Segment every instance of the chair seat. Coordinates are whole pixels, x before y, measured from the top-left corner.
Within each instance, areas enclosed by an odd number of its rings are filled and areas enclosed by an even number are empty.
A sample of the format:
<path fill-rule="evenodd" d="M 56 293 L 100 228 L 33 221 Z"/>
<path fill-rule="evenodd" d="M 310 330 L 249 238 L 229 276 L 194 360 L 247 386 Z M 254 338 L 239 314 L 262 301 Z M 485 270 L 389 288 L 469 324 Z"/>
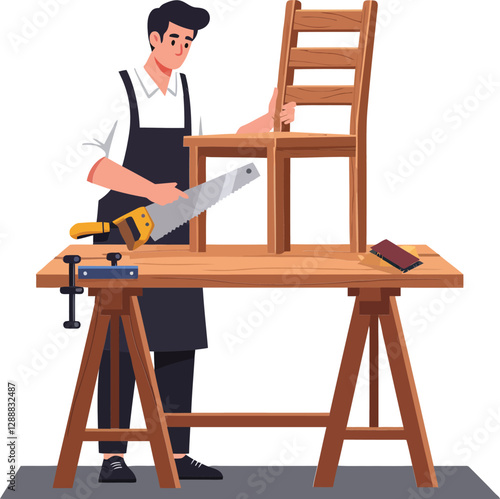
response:
<path fill-rule="evenodd" d="M 271 148 L 281 151 L 292 157 L 313 157 L 327 155 L 347 157 L 355 155 L 356 145 L 356 135 L 350 135 L 289 132 L 271 132 L 258 134 L 231 134 L 192 136 L 185 137 L 184 146 L 204 148 L 208 156 L 224 156 L 238 152 L 237 156 L 252 156 L 254 150 L 259 150 L 261 158 L 267 156 L 267 150 Z"/>

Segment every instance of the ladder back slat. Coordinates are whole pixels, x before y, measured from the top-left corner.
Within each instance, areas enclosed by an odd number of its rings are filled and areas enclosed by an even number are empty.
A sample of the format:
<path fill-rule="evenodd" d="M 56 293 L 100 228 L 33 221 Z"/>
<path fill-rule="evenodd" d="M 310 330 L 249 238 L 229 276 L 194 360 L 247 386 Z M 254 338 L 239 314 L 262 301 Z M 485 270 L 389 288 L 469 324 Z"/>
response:
<path fill-rule="evenodd" d="M 359 52 L 357 48 L 292 48 L 290 52 L 289 67 L 295 69 L 355 69 Z"/>
<path fill-rule="evenodd" d="M 296 10 L 293 28 L 295 31 L 306 32 L 360 32 L 362 23 L 362 10 L 340 10 L 334 11 L 312 10 Z"/>
<path fill-rule="evenodd" d="M 287 86 L 286 93 L 285 102 L 296 102 L 297 105 L 352 105 L 354 97 L 354 86 Z"/>

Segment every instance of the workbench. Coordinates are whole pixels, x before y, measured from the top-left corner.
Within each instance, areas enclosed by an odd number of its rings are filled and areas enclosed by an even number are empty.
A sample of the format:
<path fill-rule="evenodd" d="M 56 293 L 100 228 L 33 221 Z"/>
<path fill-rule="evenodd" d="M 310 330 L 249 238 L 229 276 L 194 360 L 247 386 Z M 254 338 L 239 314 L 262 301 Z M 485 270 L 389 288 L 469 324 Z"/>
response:
<path fill-rule="evenodd" d="M 267 246 L 207 246 L 204 253 L 190 251 L 188 246 L 146 245 L 131 253 L 125 246 L 99 245 L 71 245 L 37 273 L 37 288 L 59 288 L 68 284 L 68 267 L 63 261 L 64 255 L 81 255 L 83 265 L 110 265 L 105 256 L 110 252 L 120 252 L 123 257 L 119 265 L 138 265 L 138 279 L 110 280 L 79 280 L 76 274 L 76 285 L 86 288 L 96 299 L 53 487 L 72 488 L 83 441 L 145 440 L 150 442 L 160 487 L 180 487 L 167 427 L 322 427 L 326 429 L 314 483 L 318 487 L 333 486 L 344 439 L 407 440 L 416 480 L 418 487 L 438 487 L 396 300 L 403 288 L 463 288 L 463 275 L 429 247 L 420 245 L 414 247 L 424 264 L 405 274 L 383 262 L 370 253 L 351 253 L 349 245 L 292 245 L 290 251 L 277 255 L 269 254 Z M 141 295 L 143 289 L 152 287 L 193 288 L 346 288 L 355 301 L 330 413 L 164 413 L 160 398 L 137 297 Z M 118 325 L 121 316 L 146 423 L 146 429 L 119 429 L 118 350 Z M 111 429 L 88 429 L 86 425 L 108 327 L 111 321 Z M 378 328 L 380 322 L 402 419 L 403 427 L 380 427 L 378 420 Z M 371 369 L 369 427 L 347 427 L 348 420 L 368 331 Z"/>

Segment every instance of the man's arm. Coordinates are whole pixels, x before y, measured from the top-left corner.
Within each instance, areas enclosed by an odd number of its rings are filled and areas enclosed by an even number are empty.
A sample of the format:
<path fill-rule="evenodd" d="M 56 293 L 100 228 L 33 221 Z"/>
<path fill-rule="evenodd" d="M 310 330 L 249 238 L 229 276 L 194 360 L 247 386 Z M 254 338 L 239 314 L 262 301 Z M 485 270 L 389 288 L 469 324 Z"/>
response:
<path fill-rule="evenodd" d="M 277 89 L 275 89 L 270 103 L 268 113 L 241 127 L 237 132 L 238 134 L 247 133 L 266 133 L 273 129 L 274 125 L 274 114 L 276 109 L 277 93 Z M 289 124 L 294 121 L 296 102 L 292 102 L 284 105 L 280 115 L 280 123 Z"/>
<path fill-rule="evenodd" d="M 141 176 L 105 157 L 95 163 L 90 172 L 87 180 L 92 183 L 113 190 L 128 194 L 146 198 L 157 204 L 164 205 L 172 202 L 176 200 L 180 197 L 188 198 L 188 195 L 176 188 L 177 183 L 173 183 L 155 184 Z"/>
<path fill-rule="evenodd" d="M 118 100 L 122 105 L 116 108 L 117 119 L 113 127 L 104 141 L 95 140 L 92 144 L 101 150 L 99 155 L 93 155 L 92 161 L 96 161 L 89 173 L 87 180 L 91 183 L 116 191 L 149 199 L 155 203 L 163 205 L 174 201 L 180 197 L 189 197 L 177 189 L 175 183 L 155 184 L 122 166 L 125 156 L 129 137 L 130 123 L 130 114 L 127 95 L 121 79 L 117 74 L 116 87 L 116 95 L 120 96 Z"/>

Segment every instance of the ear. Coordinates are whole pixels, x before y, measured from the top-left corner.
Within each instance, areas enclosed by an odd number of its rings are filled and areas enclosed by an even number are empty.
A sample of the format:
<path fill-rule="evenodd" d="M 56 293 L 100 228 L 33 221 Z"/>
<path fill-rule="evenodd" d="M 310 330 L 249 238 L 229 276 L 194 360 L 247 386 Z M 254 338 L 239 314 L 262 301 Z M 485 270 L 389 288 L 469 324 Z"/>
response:
<path fill-rule="evenodd" d="M 160 36 L 158 32 L 152 32 L 149 37 L 150 43 L 155 49 L 160 43 L 161 45 L 161 40 Z"/>

